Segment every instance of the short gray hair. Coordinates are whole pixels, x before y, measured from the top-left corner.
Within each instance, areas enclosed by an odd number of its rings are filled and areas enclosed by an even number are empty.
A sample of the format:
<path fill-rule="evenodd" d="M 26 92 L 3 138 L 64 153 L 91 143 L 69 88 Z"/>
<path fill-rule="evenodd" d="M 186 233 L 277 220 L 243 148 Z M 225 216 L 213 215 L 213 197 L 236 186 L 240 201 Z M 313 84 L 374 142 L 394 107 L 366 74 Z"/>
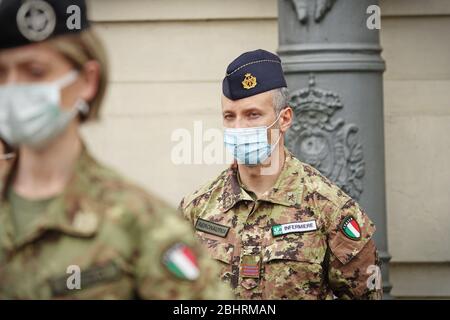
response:
<path fill-rule="evenodd" d="M 275 111 L 276 115 L 278 116 L 282 110 L 288 107 L 289 95 L 289 90 L 285 87 L 281 87 L 283 88 L 278 88 L 273 90 L 273 104 Z"/>

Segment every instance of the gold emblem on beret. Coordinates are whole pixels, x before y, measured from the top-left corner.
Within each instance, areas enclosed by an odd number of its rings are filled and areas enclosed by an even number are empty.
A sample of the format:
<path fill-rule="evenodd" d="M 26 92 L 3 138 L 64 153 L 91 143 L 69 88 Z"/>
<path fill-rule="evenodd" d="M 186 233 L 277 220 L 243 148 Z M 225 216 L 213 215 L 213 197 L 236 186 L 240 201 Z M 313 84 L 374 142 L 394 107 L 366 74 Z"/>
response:
<path fill-rule="evenodd" d="M 257 85 L 257 81 L 256 77 L 252 76 L 252 74 L 250 73 L 246 73 L 242 82 L 243 88 L 248 90 L 249 89 L 253 88 Z"/>

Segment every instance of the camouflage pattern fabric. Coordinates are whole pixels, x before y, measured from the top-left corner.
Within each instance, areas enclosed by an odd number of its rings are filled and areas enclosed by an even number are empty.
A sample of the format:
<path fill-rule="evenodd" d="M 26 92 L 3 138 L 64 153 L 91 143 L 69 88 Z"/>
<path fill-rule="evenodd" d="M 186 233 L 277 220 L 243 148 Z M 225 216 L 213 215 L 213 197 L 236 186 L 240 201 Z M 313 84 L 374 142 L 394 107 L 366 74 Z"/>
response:
<path fill-rule="evenodd" d="M 362 208 L 353 200 L 314 168 L 301 162 L 285 148 L 286 160 L 275 186 L 258 199 L 240 184 L 236 165 L 232 165 L 215 179 L 181 201 L 180 208 L 182 213 L 195 227 L 197 236 L 211 255 L 221 267 L 221 279 L 230 285 L 239 299 L 332 299 L 336 297 L 342 299 L 381 299 L 382 290 L 369 284 L 371 275 L 379 263 L 377 251 L 372 238 L 376 228 Z M 359 227 L 359 237 L 350 233 L 346 222 L 355 225 L 353 232 L 358 233 Z"/>
<path fill-rule="evenodd" d="M 176 210 L 137 187 L 130 184 L 110 170 L 100 165 L 84 150 L 78 161 L 73 178 L 65 192 L 50 203 L 46 211 L 40 215 L 27 234 L 18 238 L 14 231 L 10 205 L 5 198 L 0 205 L 0 299 L 130 299 L 134 298 L 155 299 L 233 299 L 232 291 L 218 279 L 219 270 L 197 242 L 188 223 L 176 214 Z M 192 262 L 187 277 L 175 272 L 166 261 L 168 252 L 178 253 L 178 262 L 181 253 L 188 251 Z M 80 289 L 70 286 L 74 268 L 80 268 Z"/>

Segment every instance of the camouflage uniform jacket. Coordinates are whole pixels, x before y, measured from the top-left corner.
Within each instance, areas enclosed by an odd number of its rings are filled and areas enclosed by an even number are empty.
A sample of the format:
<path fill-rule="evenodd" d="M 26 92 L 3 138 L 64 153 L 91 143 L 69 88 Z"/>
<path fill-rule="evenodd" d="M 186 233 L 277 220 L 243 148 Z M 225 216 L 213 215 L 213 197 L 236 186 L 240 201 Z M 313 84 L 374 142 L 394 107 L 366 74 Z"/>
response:
<path fill-rule="evenodd" d="M 129 184 L 113 172 L 100 165 L 84 149 L 77 163 L 74 175 L 66 190 L 53 201 L 22 238 L 15 236 L 10 204 L 5 199 L 0 204 L 0 299 L 129 299 L 133 298 L 156 299 L 226 299 L 233 298 L 231 291 L 218 278 L 218 268 L 205 253 L 194 237 L 189 224 L 177 215 L 175 210 L 138 188 Z M 184 252 L 185 248 L 194 257 L 191 261 L 188 278 L 169 270 L 169 264 L 173 256 L 168 254 Z M 80 277 L 79 287 L 74 277 L 78 269 Z"/>
<path fill-rule="evenodd" d="M 373 286 L 373 275 L 375 269 L 379 271 L 377 250 L 372 239 L 376 227 L 357 203 L 312 167 L 299 161 L 285 148 L 286 159 L 279 177 L 273 188 L 258 199 L 243 188 L 239 182 L 237 170 L 233 165 L 212 182 L 207 184 L 191 195 L 184 198 L 180 205 L 180 209 L 185 217 L 195 226 L 197 236 L 212 256 L 222 266 L 221 279 L 230 284 L 239 299 L 331 299 L 335 296 L 342 299 L 377 299 L 381 297 L 381 290 Z"/>

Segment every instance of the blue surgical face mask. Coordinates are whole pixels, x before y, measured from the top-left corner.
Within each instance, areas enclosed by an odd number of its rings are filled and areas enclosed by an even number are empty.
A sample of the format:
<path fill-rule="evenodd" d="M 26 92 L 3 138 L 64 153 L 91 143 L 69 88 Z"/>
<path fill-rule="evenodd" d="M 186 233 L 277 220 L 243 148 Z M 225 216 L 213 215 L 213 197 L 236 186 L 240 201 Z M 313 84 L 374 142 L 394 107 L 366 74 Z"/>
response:
<path fill-rule="evenodd" d="M 44 147 L 53 139 L 63 132 L 79 112 L 87 114 L 88 110 L 87 103 L 80 99 L 71 110 L 66 111 L 61 108 L 61 90 L 65 87 L 70 85 L 77 79 L 78 75 L 77 71 L 72 71 L 55 81 L 46 83 L 18 84 L 10 84 L 0 86 L 0 137 L 4 139 L 9 145 L 14 146 L 25 145 L 37 149 Z"/>
<path fill-rule="evenodd" d="M 238 163 L 246 165 L 257 165 L 263 163 L 271 154 L 277 145 L 281 137 L 281 133 L 278 133 L 278 139 L 272 146 L 268 141 L 267 134 L 267 130 L 271 128 L 276 123 L 280 117 L 281 113 L 280 113 L 275 121 L 270 126 L 266 126 L 243 128 L 224 128 L 224 139 L 225 147 L 231 152 Z"/>

